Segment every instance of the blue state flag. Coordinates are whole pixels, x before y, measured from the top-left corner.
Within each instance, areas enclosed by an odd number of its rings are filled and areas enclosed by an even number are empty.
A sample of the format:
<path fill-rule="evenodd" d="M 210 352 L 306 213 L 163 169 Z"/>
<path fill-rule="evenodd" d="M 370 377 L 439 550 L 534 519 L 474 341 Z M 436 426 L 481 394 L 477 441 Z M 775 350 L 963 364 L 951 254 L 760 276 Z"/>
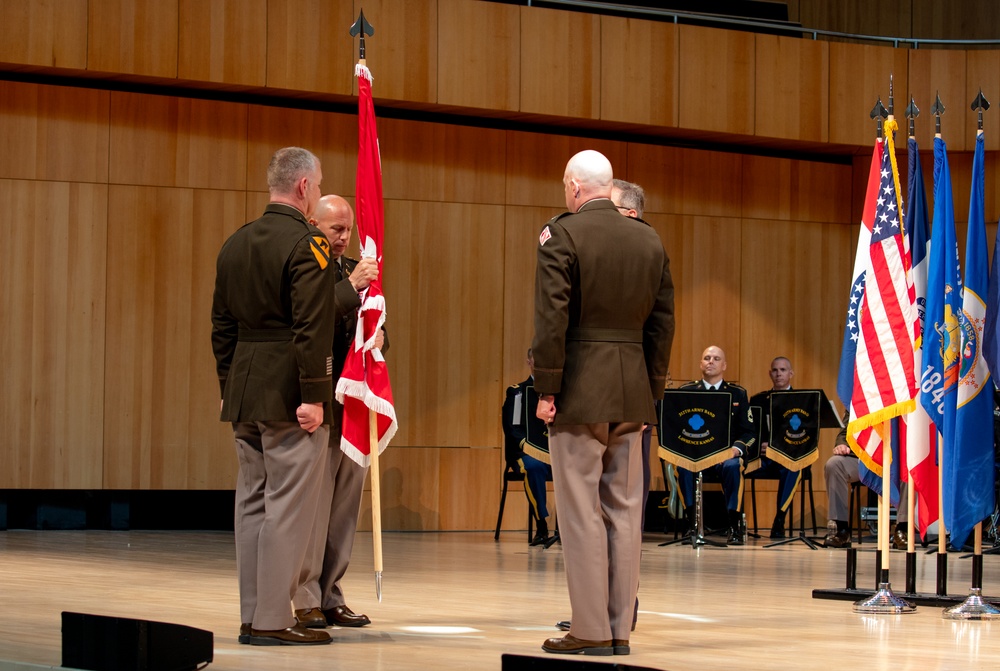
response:
<path fill-rule="evenodd" d="M 987 244 L 984 215 L 985 165 L 984 137 L 981 131 L 977 137 L 973 164 L 966 255 L 966 270 L 962 310 L 959 316 L 961 343 L 957 400 L 955 440 L 951 448 L 942 452 L 942 476 L 945 526 L 950 533 L 952 545 L 961 549 L 975 525 L 991 515 L 994 507 L 993 386 L 990 382 L 990 372 L 983 354 L 983 338 L 986 320 L 986 297 L 988 289 Z"/>
<path fill-rule="evenodd" d="M 928 271 L 919 401 L 939 430 L 941 450 L 954 443 L 955 414 L 960 342 L 958 316 L 961 311 L 961 285 L 955 229 L 950 170 L 948 164 L 946 145 L 942 138 L 934 138 L 934 166 L 934 208 Z"/>

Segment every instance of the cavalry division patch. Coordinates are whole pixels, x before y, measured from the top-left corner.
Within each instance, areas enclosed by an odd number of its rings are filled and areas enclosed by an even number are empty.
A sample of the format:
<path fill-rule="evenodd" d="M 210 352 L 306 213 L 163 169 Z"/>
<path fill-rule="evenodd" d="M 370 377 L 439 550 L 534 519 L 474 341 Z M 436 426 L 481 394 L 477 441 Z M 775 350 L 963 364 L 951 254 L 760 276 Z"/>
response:
<path fill-rule="evenodd" d="M 310 246 L 315 257 L 321 268 L 325 270 L 330 261 L 330 246 L 328 241 L 325 236 L 313 236 L 310 242 Z"/>

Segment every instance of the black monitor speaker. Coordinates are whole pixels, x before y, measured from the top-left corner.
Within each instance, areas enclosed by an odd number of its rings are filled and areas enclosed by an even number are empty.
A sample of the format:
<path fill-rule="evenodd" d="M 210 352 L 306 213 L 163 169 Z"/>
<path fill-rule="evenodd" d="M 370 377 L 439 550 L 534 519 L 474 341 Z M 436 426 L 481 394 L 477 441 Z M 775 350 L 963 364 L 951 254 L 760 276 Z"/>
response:
<path fill-rule="evenodd" d="M 650 667 L 643 667 L 617 663 L 610 664 L 596 661 L 586 661 L 577 657 L 549 656 L 544 657 L 509 654 L 503 654 L 501 658 L 501 665 L 502 671 L 658 671 Z"/>
<path fill-rule="evenodd" d="M 213 632 L 176 624 L 70 612 L 62 612 L 62 667 L 95 671 L 191 671 L 202 668 L 213 660 Z"/>

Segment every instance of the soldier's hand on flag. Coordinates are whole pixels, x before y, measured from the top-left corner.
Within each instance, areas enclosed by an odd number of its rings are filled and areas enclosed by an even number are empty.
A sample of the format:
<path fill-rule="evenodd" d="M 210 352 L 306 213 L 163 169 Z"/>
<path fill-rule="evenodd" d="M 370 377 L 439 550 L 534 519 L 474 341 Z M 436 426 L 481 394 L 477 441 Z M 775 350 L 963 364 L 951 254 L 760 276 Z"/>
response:
<path fill-rule="evenodd" d="M 378 276 L 378 262 L 373 258 L 363 258 L 356 266 L 349 276 L 350 281 L 355 290 L 360 292 L 368 287 Z"/>

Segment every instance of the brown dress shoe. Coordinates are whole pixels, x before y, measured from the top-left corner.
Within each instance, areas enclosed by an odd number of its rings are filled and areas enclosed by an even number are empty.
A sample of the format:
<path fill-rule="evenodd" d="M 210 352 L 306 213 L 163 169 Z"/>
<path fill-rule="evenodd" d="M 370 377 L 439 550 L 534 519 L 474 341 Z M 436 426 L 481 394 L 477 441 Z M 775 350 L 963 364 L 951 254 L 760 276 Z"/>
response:
<path fill-rule="evenodd" d="M 297 609 L 294 613 L 297 621 L 300 626 L 307 628 L 326 628 L 328 625 L 327 620 L 322 610 L 318 608 L 310 609 Z"/>
<path fill-rule="evenodd" d="M 297 625 L 281 630 L 260 630 L 252 628 L 249 641 L 250 645 L 266 646 L 289 645 L 313 645 L 328 644 L 332 642 L 330 635 L 324 631 L 318 631 Z"/>
<path fill-rule="evenodd" d="M 341 627 L 360 627 L 368 625 L 372 622 L 365 614 L 355 614 L 346 604 L 329 609 L 322 610 L 327 622 L 331 625 L 335 625 Z"/>
<path fill-rule="evenodd" d="M 240 633 L 238 637 L 238 643 L 243 644 L 249 644 L 250 642 L 251 633 L 252 625 L 249 623 L 242 623 L 240 627 Z"/>
<path fill-rule="evenodd" d="M 613 655 L 630 655 L 630 646 L 628 640 L 614 639 L 613 638 L 612 643 Z"/>
<path fill-rule="evenodd" d="M 609 656 L 613 654 L 612 640 L 595 641 L 579 639 L 570 634 L 560 638 L 549 638 L 543 643 L 542 648 L 545 652 L 556 654 L 579 654 L 599 656 Z"/>
<path fill-rule="evenodd" d="M 902 550 L 906 550 L 908 545 L 907 540 L 907 532 L 900 528 L 897 528 L 892 535 L 892 541 L 894 549 Z"/>
<path fill-rule="evenodd" d="M 851 547 L 851 537 L 849 531 L 830 532 L 824 539 L 824 547 L 831 548 L 847 548 Z"/>

